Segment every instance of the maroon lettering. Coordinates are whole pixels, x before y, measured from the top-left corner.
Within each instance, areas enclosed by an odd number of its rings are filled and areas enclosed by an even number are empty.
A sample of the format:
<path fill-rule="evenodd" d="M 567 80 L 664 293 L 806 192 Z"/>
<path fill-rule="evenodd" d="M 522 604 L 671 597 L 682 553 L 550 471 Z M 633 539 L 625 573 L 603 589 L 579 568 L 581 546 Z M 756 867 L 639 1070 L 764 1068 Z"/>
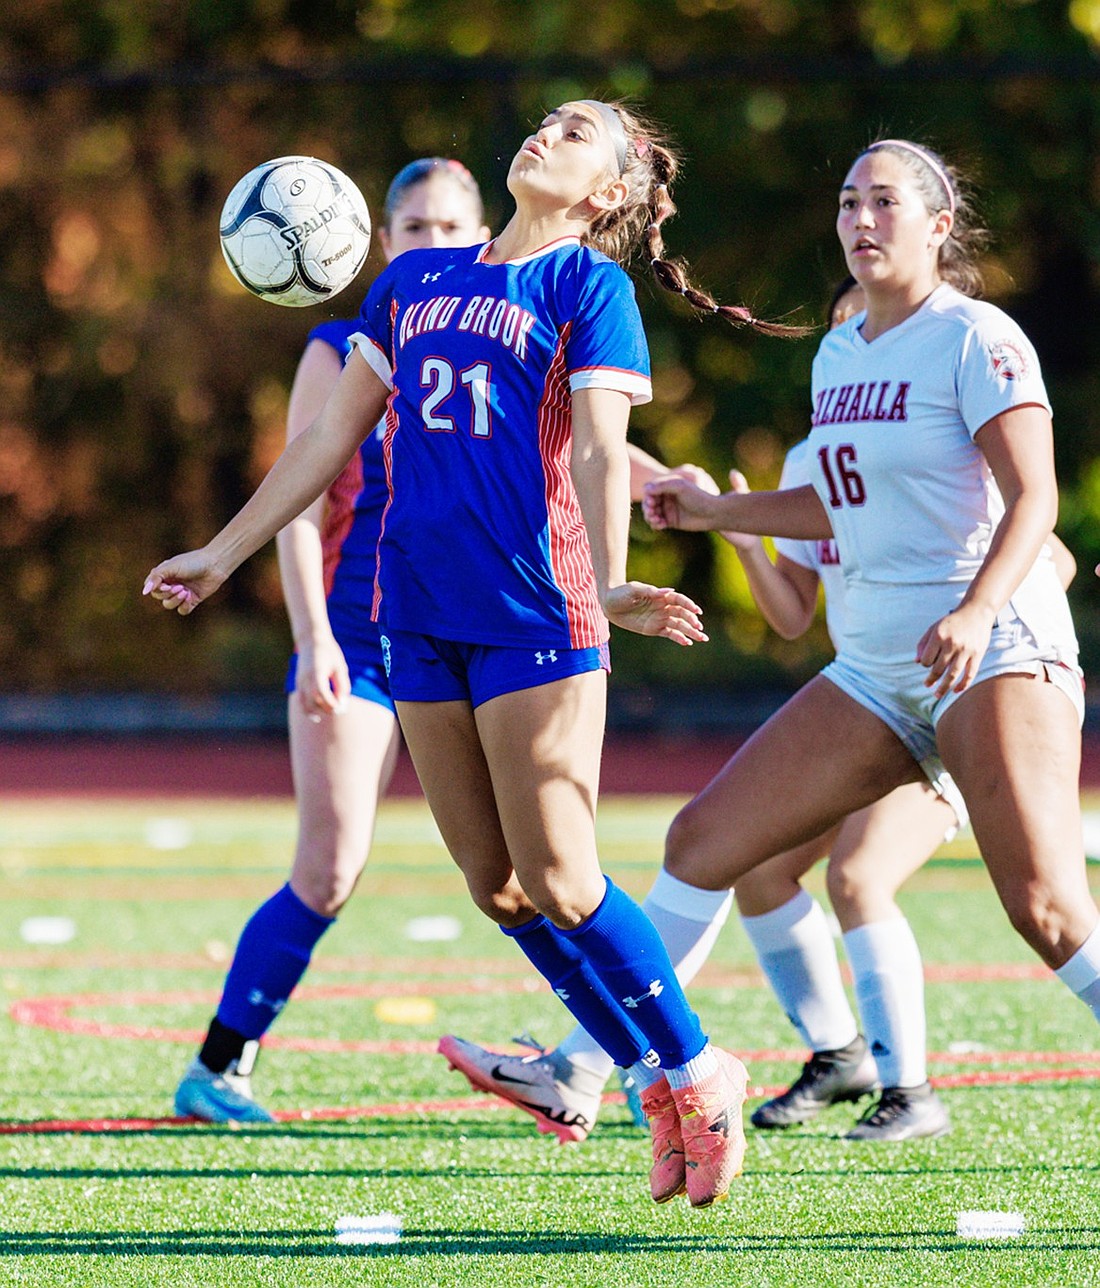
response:
<path fill-rule="evenodd" d="M 899 382 L 897 394 L 896 394 L 887 419 L 891 421 L 907 421 L 906 403 L 910 382 Z"/>

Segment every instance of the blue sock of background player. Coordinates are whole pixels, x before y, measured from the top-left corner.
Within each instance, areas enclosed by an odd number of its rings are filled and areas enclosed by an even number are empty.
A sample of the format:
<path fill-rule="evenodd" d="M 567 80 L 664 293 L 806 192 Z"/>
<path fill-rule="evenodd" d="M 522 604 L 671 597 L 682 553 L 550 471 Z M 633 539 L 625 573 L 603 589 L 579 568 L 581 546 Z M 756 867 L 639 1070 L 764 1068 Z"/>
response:
<path fill-rule="evenodd" d="M 368 856 L 377 801 L 387 785 L 396 757 L 398 735 L 376 627 L 358 600 L 358 585 L 373 577 L 374 556 L 386 488 L 381 436 L 370 435 L 326 494 L 286 526 L 278 537 L 280 571 L 296 649 L 288 674 L 288 722 L 300 829 L 289 883 L 257 909 L 242 933 L 218 1008 L 199 1053 L 176 1090 L 176 1112 L 212 1120 L 265 1121 L 271 1116 L 252 1099 L 250 1073 L 258 1040 L 281 1012 L 309 964 L 312 951 L 353 890 Z M 409 163 L 392 179 L 377 234 L 387 260 L 420 247 L 473 244 L 489 239 L 477 183 L 458 161 L 430 156 Z M 325 321 L 311 331 L 293 382 L 287 417 L 288 442 L 310 425 L 341 374 L 356 319 Z"/>

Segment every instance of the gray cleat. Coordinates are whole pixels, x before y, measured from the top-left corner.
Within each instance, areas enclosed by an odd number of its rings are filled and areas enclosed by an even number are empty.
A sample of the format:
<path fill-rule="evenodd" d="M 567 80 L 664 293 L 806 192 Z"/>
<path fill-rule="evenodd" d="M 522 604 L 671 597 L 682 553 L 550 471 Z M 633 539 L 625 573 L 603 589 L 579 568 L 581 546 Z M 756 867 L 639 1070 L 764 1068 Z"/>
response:
<path fill-rule="evenodd" d="M 945 1108 L 928 1082 L 920 1086 L 909 1088 L 891 1087 L 885 1088 L 878 1100 L 845 1136 L 846 1140 L 892 1143 L 914 1139 L 939 1137 L 950 1131 L 950 1122 Z"/>
<path fill-rule="evenodd" d="M 759 1106 L 751 1116 L 752 1125 L 761 1129 L 783 1128 L 808 1122 L 828 1106 L 841 1102 L 856 1101 L 874 1092 L 879 1086 L 875 1062 L 863 1037 L 859 1035 L 846 1047 L 814 1053 L 804 1066 L 799 1076 L 787 1091 Z"/>

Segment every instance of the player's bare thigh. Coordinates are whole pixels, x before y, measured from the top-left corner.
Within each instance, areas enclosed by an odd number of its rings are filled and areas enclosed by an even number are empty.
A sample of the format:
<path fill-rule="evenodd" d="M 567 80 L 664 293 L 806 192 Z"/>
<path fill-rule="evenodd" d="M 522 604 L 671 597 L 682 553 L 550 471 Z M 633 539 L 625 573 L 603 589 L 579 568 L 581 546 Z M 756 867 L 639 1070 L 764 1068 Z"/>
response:
<path fill-rule="evenodd" d="M 1080 734 L 1077 712 L 1065 694 L 1041 675 L 1002 674 L 974 685 L 943 714 L 936 731 L 942 760 L 966 799 L 975 837 L 1000 898 L 1014 925 L 1048 965 L 1056 968 L 1066 961 L 1096 926 L 1097 908 L 1089 892 L 1085 864 L 1079 802 Z"/>
<path fill-rule="evenodd" d="M 690 884 L 713 890 L 735 885 L 745 872 L 777 853 L 794 848 L 822 834 L 853 811 L 873 802 L 904 782 L 919 780 L 922 771 L 896 735 L 878 718 L 820 675 L 803 687 L 738 750 L 716 777 L 675 817 L 667 839 L 665 865 L 669 873 Z"/>
<path fill-rule="evenodd" d="M 291 875 L 291 887 L 306 904 L 323 915 L 333 916 L 349 897 L 365 865 L 372 838 L 378 801 L 391 779 L 400 743 L 395 716 L 385 707 L 362 698 L 350 697 L 344 712 L 314 720 L 303 709 L 296 693 L 287 700 L 291 761 L 299 819 L 298 841 Z"/>
<path fill-rule="evenodd" d="M 475 717 L 490 771 L 503 832 L 521 885 L 539 909 L 561 927 L 575 927 L 595 910 L 604 896 L 605 887 L 596 849 L 595 815 L 606 708 L 606 672 L 595 670 L 497 697 L 476 708 Z"/>
<path fill-rule="evenodd" d="M 820 836 L 766 860 L 742 875 L 737 882 L 734 892 L 739 912 L 742 916 L 761 916 L 782 906 L 798 894 L 802 877 L 818 862 L 829 854 L 840 828 L 835 826 Z"/>
<path fill-rule="evenodd" d="M 501 925 L 516 926 L 528 921 L 536 910 L 519 885 L 501 826 L 494 789 L 472 709 L 467 701 L 397 702 L 398 714 L 405 740 L 431 811 L 451 856 L 462 871 L 476 906 Z"/>
<path fill-rule="evenodd" d="M 886 920 L 902 915 L 894 900 L 900 886 L 926 863 L 958 821 L 954 810 L 923 777 L 921 781 L 903 784 L 878 801 L 851 815 L 842 823 L 828 864 L 827 885 L 831 904 L 844 931 L 866 924 Z"/>

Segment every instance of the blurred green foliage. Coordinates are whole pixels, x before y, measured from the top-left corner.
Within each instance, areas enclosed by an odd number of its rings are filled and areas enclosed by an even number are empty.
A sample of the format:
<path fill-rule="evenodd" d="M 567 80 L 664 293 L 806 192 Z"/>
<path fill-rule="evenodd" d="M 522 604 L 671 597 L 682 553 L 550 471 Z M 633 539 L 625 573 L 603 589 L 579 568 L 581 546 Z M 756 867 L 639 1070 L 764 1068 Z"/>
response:
<path fill-rule="evenodd" d="M 243 294 L 222 264 L 216 236 L 220 204 L 236 179 L 260 160 L 288 153 L 319 154 L 350 171 L 377 212 L 390 174 L 416 154 L 460 155 L 482 180 L 496 226 L 509 214 L 503 179 L 512 152 L 541 111 L 568 96 L 627 95 L 671 130 L 686 158 L 666 242 L 720 298 L 814 322 L 843 266 L 832 229 L 836 187 L 852 155 L 881 129 L 931 142 L 974 175 L 994 242 L 987 264 L 990 295 L 1020 319 L 1039 349 L 1056 408 L 1063 535 L 1082 565 L 1073 598 L 1087 666 L 1100 656 L 1100 604 L 1090 568 L 1100 555 L 1100 310 L 1098 304 L 1100 157 L 1100 0 L 481 0 L 157 0 L 25 0 L 0 14 L 0 668 L 4 689 L 141 688 L 188 692 L 278 685 L 288 645 L 272 548 L 251 560 L 213 604 L 182 622 L 139 598 L 143 573 L 162 556 L 203 542 L 248 495 L 281 447 L 287 393 L 306 330 L 329 313 L 275 308 Z M 690 314 L 637 274 L 655 367 L 655 401 L 633 416 L 636 439 L 670 463 L 693 459 L 722 479 L 735 462 L 757 487 L 775 483 L 784 451 L 806 432 L 812 339 L 792 343 L 756 337 Z M 827 652 L 823 632 L 786 644 L 761 626 L 731 553 L 710 538 L 652 534 L 637 526 L 633 574 L 679 585 L 705 603 L 712 645 L 684 651 L 619 635 L 615 647 L 620 683 L 790 683 L 809 674 Z M 354 312 L 371 277 L 366 271 L 335 307 Z"/>

